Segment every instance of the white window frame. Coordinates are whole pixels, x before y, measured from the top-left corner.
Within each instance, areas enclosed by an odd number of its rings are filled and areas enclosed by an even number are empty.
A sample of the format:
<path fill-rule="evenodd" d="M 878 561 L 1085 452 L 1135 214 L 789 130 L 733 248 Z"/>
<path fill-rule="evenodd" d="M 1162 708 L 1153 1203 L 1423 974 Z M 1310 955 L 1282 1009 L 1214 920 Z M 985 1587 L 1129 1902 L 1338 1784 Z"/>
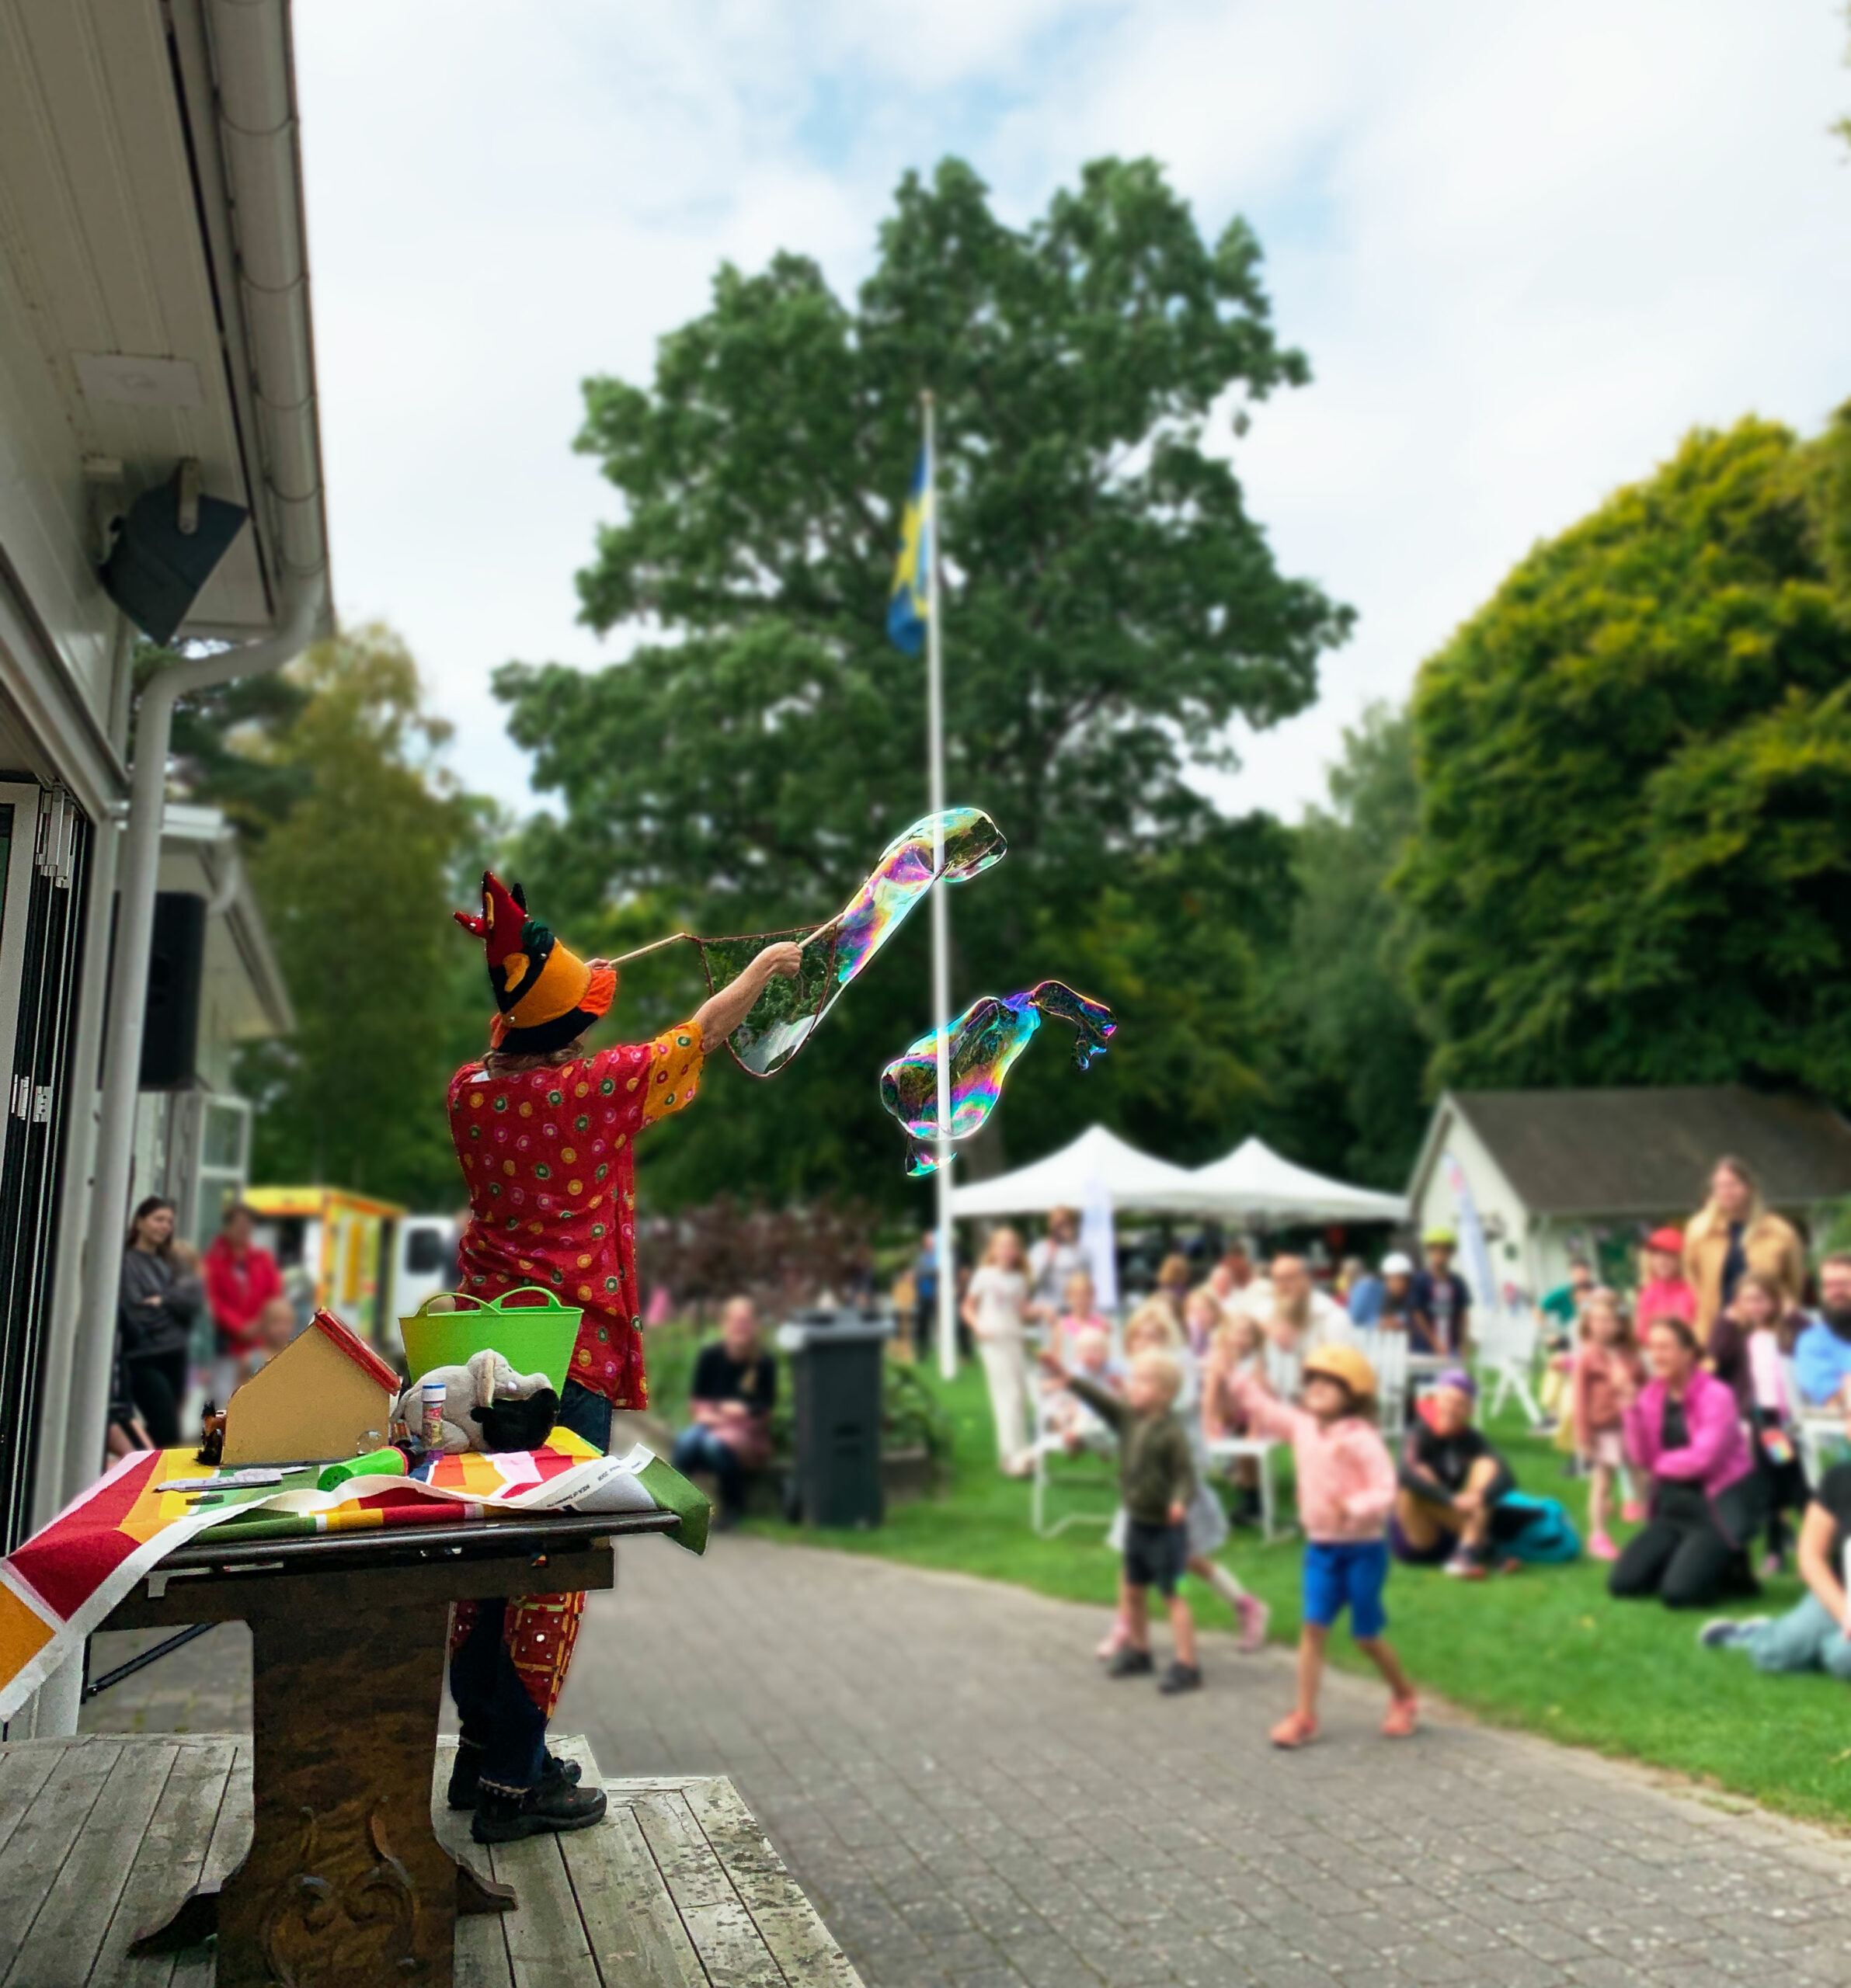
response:
<path fill-rule="evenodd" d="M 3 900 L 0 900 L 0 1105 L 8 1117 L 30 1115 L 30 1100 L 23 1114 L 16 1113 L 13 1093 L 19 1010 L 43 792 L 35 784 L 0 781 L 0 805 L 12 808 L 12 827 Z"/>

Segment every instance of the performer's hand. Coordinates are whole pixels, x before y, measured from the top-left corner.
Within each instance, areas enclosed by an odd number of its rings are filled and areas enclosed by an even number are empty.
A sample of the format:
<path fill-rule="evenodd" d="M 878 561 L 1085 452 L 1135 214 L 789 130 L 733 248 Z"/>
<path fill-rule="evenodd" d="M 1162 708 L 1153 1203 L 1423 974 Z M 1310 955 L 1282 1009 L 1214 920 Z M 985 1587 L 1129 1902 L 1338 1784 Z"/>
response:
<path fill-rule="evenodd" d="M 755 957 L 751 966 L 764 982 L 775 975 L 795 978 L 800 969 L 802 947 L 799 942 L 787 941 L 769 946 Z"/>

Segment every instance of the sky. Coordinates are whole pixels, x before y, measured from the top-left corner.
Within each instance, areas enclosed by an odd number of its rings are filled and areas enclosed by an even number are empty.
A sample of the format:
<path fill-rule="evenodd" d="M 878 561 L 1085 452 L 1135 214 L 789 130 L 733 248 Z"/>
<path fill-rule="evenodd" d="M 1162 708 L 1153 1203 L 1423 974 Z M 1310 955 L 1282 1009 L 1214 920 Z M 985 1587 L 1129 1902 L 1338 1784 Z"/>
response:
<path fill-rule="evenodd" d="M 1025 225 L 1091 157 L 1153 155 L 1212 238 L 1237 213 L 1258 230 L 1279 335 L 1309 356 L 1313 383 L 1266 402 L 1245 440 L 1224 439 L 1280 562 L 1358 610 L 1353 638 L 1325 659 L 1317 707 L 1264 734 L 1237 733 L 1242 770 L 1213 783 L 1224 805 L 1297 815 L 1369 700 L 1404 698 L 1416 671 L 1526 551 L 1664 459 L 1688 429 L 1758 413 L 1812 433 L 1851 386 L 1851 151 L 1828 130 L 1851 106 L 1846 15 L 1836 0 L 1571 0 L 1487 7 L 1480 0 L 1142 0 L 1136 5 L 1040 0 L 686 0 L 614 6 L 606 0 L 374 0 L 294 12 L 319 384 L 337 606 L 346 624 L 384 618 L 406 637 L 455 735 L 450 760 L 461 778 L 517 810 L 535 803 L 488 679 L 505 659 L 607 665 L 625 645 L 578 626 L 573 579 L 618 499 L 572 444 L 588 374 L 649 381 L 658 338 L 703 311 L 720 262 L 757 269 L 781 247 L 812 255 L 844 295 L 863 280 L 899 175 L 956 153 L 982 173 L 1004 219 Z"/>

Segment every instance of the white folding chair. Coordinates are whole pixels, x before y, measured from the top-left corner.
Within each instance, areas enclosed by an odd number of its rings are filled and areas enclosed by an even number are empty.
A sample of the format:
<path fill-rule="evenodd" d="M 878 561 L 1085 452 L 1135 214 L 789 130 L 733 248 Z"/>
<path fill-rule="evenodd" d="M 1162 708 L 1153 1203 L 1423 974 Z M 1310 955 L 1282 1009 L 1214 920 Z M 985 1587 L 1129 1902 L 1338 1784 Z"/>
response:
<path fill-rule="evenodd" d="M 1393 1328 L 1362 1327 L 1353 1329 L 1352 1340 L 1369 1361 L 1376 1375 L 1378 1427 L 1391 1445 L 1399 1443 L 1405 1426 L 1409 1378 L 1409 1351 L 1406 1333 Z"/>
<path fill-rule="evenodd" d="M 1059 1397 L 1057 1390 L 1042 1394 L 1036 1382 L 1032 1382 L 1035 1427 L 1031 1450 L 1032 1464 L 1031 1528 L 1038 1537 L 1052 1538 L 1077 1522 L 1110 1526 L 1112 1513 L 1069 1512 L 1049 1524 L 1047 1520 L 1050 1458 L 1070 1455 L 1063 1435 L 1051 1426 L 1049 1411 Z M 1088 1429 L 1080 1441 L 1080 1453 L 1108 1458 L 1116 1457 L 1117 1438 L 1108 1427 L 1101 1423 L 1096 1429 Z"/>

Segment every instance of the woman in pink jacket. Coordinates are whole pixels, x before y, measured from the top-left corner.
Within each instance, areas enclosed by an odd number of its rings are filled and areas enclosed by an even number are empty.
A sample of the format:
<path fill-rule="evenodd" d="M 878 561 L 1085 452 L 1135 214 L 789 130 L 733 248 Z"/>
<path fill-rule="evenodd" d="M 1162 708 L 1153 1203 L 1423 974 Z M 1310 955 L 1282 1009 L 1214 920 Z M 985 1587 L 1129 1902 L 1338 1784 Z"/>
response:
<path fill-rule="evenodd" d="M 1615 1383 L 1623 1403 L 1624 1441 L 1628 1457 L 1651 1483 L 1648 1522 L 1625 1546 L 1609 1576 L 1609 1593 L 1621 1599 L 1657 1594 L 1668 1607 L 1709 1607 L 1725 1595 L 1758 1593 L 1745 1551 L 1760 1522 L 1756 1479 L 1734 1392 L 1700 1365 L 1700 1345 L 1692 1325 L 1680 1319 L 1661 1315 L 1650 1327 L 1645 1350 L 1653 1378 L 1641 1388 L 1624 1377 Z"/>

